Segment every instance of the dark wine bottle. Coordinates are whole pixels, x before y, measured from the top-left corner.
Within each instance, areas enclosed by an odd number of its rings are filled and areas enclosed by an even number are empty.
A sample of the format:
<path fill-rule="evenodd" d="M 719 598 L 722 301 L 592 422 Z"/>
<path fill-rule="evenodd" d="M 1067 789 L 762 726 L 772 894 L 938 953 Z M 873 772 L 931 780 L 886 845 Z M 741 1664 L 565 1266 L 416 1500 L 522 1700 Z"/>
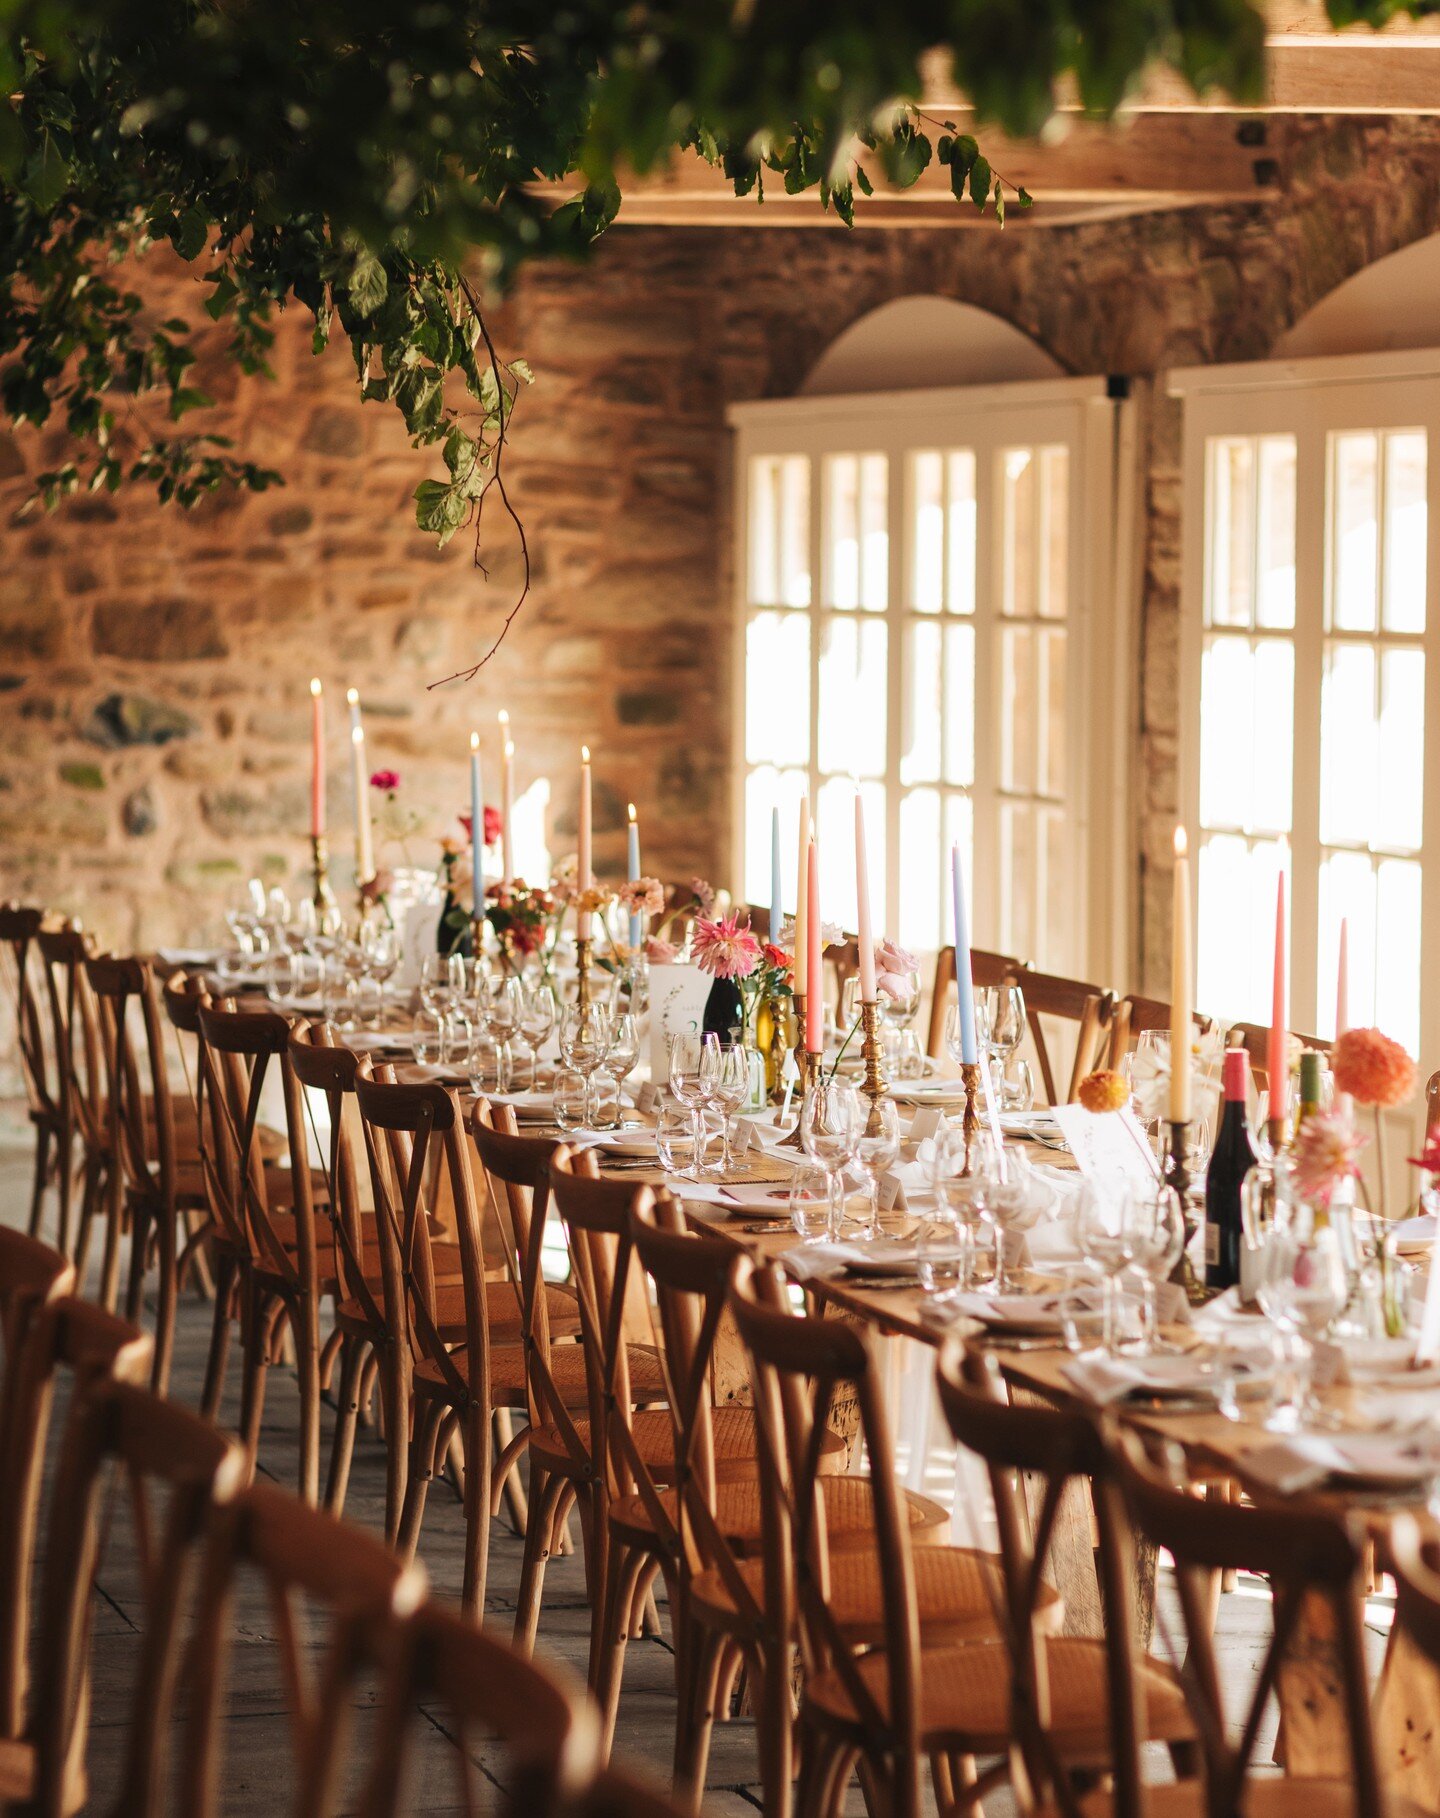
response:
<path fill-rule="evenodd" d="M 1224 1101 L 1220 1125 L 1208 1167 L 1206 1183 L 1206 1286 L 1219 1292 L 1239 1283 L 1242 1236 L 1242 1186 L 1256 1159 L 1249 1132 L 1246 1111 L 1248 1058 L 1243 1048 L 1226 1050 L 1223 1075 Z"/>
<path fill-rule="evenodd" d="M 717 976 L 714 980 L 702 1016 L 702 1032 L 716 1034 L 724 1044 L 740 1040 L 744 1021 L 743 1000 L 739 987 L 733 979 L 723 979 Z"/>

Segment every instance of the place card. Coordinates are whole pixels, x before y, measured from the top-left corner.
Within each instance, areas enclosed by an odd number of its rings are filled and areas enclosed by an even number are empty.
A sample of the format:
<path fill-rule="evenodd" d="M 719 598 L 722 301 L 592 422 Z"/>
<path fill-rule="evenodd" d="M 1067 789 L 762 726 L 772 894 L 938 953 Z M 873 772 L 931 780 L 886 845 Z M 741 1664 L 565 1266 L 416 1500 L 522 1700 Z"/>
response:
<path fill-rule="evenodd" d="M 647 1080 L 640 1083 L 637 1092 L 635 1102 L 637 1112 L 642 1116 L 652 1116 L 656 1114 L 659 1104 L 659 1088 L 654 1080 Z"/>
<path fill-rule="evenodd" d="M 916 1109 L 905 1139 L 906 1145 L 913 1153 L 921 1143 L 934 1138 L 940 1128 L 943 1112 L 937 1107 L 921 1107 Z"/>
<path fill-rule="evenodd" d="M 1081 1173 L 1089 1180 L 1117 1182 L 1148 1191 L 1152 1190 L 1159 1175 L 1158 1162 L 1141 1126 L 1128 1107 L 1117 1112 L 1093 1113 L 1078 1104 L 1055 1105 L 1052 1115 Z"/>
<path fill-rule="evenodd" d="M 907 1210 L 907 1201 L 904 1186 L 898 1173 L 887 1172 L 878 1177 L 877 1210 L 882 1213 Z"/>

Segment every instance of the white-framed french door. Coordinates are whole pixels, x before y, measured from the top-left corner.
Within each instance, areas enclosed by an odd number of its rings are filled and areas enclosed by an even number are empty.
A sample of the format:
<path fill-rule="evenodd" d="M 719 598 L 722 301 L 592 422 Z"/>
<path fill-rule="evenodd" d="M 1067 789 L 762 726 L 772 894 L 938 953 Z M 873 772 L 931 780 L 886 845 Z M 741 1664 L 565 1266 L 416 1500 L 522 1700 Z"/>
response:
<path fill-rule="evenodd" d="M 793 906 L 798 797 L 808 791 L 816 812 L 825 918 L 854 927 L 853 796 L 857 783 L 865 799 L 875 915 L 906 944 L 928 952 L 950 939 L 948 850 L 957 839 L 967 859 L 976 943 L 1013 952 L 1051 970 L 1126 975 L 1133 855 L 1128 788 L 1132 755 L 1130 573 L 1122 544 L 1130 512 L 1116 509 L 1127 405 L 1099 378 L 754 403 L 730 411 L 736 434 L 736 708 L 742 734 L 734 784 L 735 878 L 747 900 L 769 901 L 771 808 L 781 808 L 782 903 Z"/>
<path fill-rule="evenodd" d="M 1201 1006 L 1226 1016 L 1267 1021 L 1276 869 L 1288 871 L 1291 1024 L 1325 1038 L 1335 1029 L 1339 919 L 1349 919 L 1349 1022 L 1376 1022 L 1431 1067 L 1440 1053 L 1440 996 L 1422 989 L 1440 958 L 1440 357 L 1440 350 L 1340 357 L 1174 372 L 1167 383 L 1184 404 L 1181 802 L 1197 832 L 1196 903 Z"/>

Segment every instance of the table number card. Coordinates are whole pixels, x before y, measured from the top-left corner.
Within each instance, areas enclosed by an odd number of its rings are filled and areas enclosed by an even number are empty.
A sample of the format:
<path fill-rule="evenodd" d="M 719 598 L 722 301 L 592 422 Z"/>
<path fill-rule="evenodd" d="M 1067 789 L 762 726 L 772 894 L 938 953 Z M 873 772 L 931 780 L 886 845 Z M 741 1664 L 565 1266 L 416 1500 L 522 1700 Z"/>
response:
<path fill-rule="evenodd" d="M 1077 1104 L 1054 1106 L 1052 1115 L 1081 1173 L 1091 1180 L 1117 1180 L 1147 1191 L 1153 1188 L 1158 1176 L 1158 1162 L 1141 1126 L 1128 1107 L 1118 1112 L 1092 1113 Z"/>
<path fill-rule="evenodd" d="M 401 943 L 402 957 L 397 982 L 401 988 L 417 988 L 420 982 L 423 958 L 437 953 L 441 904 L 437 903 L 418 902 L 411 904 L 405 916 Z"/>
<path fill-rule="evenodd" d="M 697 966 L 678 964 L 652 965 L 649 976 L 650 1030 L 650 1069 L 653 1080 L 660 1081 L 669 1077 L 669 1053 L 666 1037 L 671 1034 L 699 1032 L 713 980 Z"/>

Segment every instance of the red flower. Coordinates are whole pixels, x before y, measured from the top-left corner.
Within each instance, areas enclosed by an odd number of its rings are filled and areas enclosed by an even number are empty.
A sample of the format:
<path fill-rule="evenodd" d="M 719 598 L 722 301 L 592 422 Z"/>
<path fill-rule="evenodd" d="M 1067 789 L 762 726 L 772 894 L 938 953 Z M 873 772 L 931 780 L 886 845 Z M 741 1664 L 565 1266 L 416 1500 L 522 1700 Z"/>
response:
<path fill-rule="evenodd" d="M 788 973 L 792 963 L 792 957 L 786 949 L 772 942 L 765 942 L 762 951 L 764 964 L 772 969 Z"/>
<path fill-rule="evenodd" d="M 484 819 L 484 845 L 491 848 L 501 837 L 503 828 L 503 817 L 499 809 L 486 803 L 483 811 Z M 468 813 L 460 813 L 458 818 L 465 831 L 467 838 L 473 842 L 473 816 Z"/>
<path fill-rule="evenodd" d="M 1408 1158 L 1411 1164 L 1430 1174 L 1440 1174 L 1440 1127 L 1429 1131 L 1421 1155 Z"/>
<path fill-rule="evenodd" d="M 386 769 L 374 771 L 369 779 L 371 787 L 386 792 L 394 792 L 400 785 L 400 774 L 393 770 Z"/>

